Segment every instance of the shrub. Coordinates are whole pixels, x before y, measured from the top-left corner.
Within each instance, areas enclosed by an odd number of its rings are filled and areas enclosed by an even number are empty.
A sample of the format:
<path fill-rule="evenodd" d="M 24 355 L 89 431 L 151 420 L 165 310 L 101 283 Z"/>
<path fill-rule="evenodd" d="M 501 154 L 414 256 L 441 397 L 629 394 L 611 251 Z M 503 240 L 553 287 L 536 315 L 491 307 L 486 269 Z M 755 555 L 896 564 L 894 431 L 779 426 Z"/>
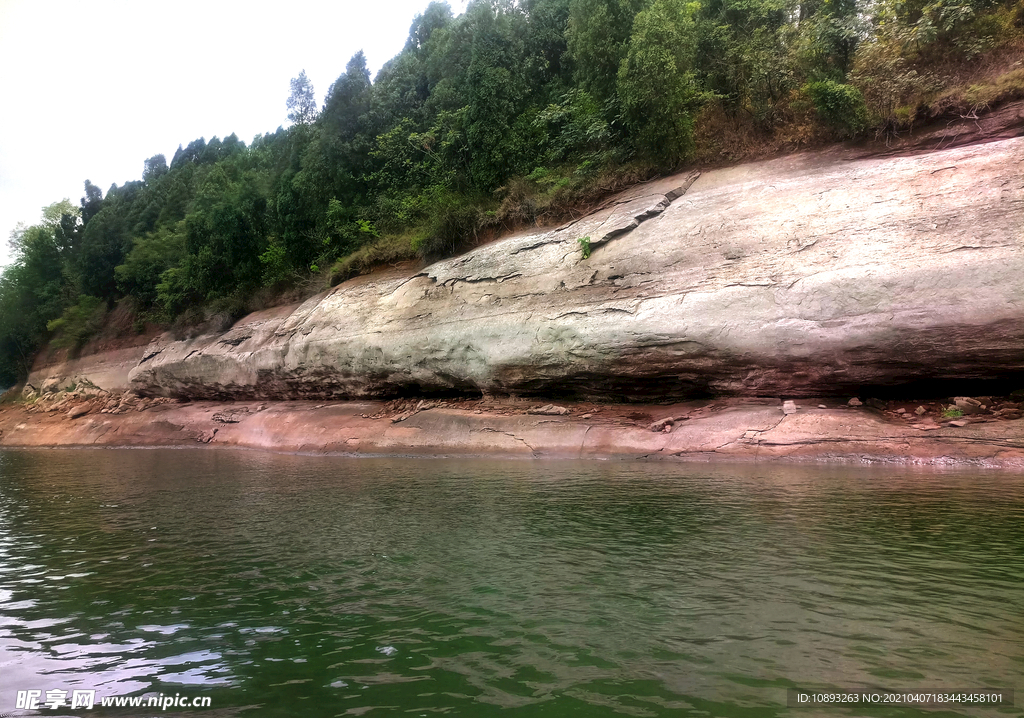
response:
<path fill-rule="evenodd" d="M 892 133 L 911 124 L 916 116 L 916 109 L 924 97 L 942 85 L 933 75 L 922 71 L 905 57 L 900 42 L 885 38 L 860 44 L 856 55 L 853 69 L 848 78 L 862 93 L 877 130 L 881 134 Z"/>
<path fill-rule="evenodd" d="M 329 279 L 330 285 L 334 286 L 354 276 L 370 272 L 377 266 L 384 264 L 392 264 L 416 258 L 413 246 L 423 235 L 414 231 L 401 235 L 389 235 L 382 237 L 351 254 L 339 260 L 332 266 Z"/>
<path fill-rule="evenodd" d="M 430 220 L 428 233 L 413 240 L 413 249 L 424 258 L 437 258 L 453 255 L 459 248 L 468 244 L 470 239 L 475 239 L 481 223 L 479 207 L 467 200 L 453 197 L 436 209 Z"/>
<path fill-rule="evenodd" d="M 812 101 L 818 115 L 827 125 L 843 134 L 853 135 L 863 130 L 868 125 L 867 107 L 862 93 L 855 87 L 830 80 L 808 83 L 806 90 Z"/>
<path fill-rule="evenodd" d="M 263 268 L 263 274 L 262 278 L 264 285 L 270 286 L 294 277 L 294 273 L 289 264 L 285 246 L 275 239 L 271 239 L 266 250 L 259 258 Z"/>
<path fill-rule="evenodd" d="M 106 304 L 102 299 L 86 295 L 82 295 L 76 304 L 68 307 L 60 317 L 47 323 L 47 330 L 57 333 L 52 342 L 52 346 L 64 348 L 79 348 L 93 335 L 101 329 L 107 309 Z"/>
<path fill-rule="evenodd" d="M 496 192 L 501 202 L 495 214 L 495 219 L 509 229 L 535 223 L 537 219 L 538 207 L 536 196 L 538 193 L 527 179 L 513 179 Z M 535 177 L 541 168 L 537 168 L 530 176 Z M 546 180 L 548 174 L 546 169 L 542 177 Z"/>
<path fill-rule="evenodd" d="M 964 93 L 964 102 L 973 109 L 981 107 L 989 107 L 1002 101 L 1024 97 L 1024 69 L 1016 69 L 1005 73 L 986 83 L 980 83 L 970 86 Z"/>
<path fill-rule="evenodd" d="M 538 114 L 535 122 L 545 129 L 549 137 L 546 160 L 553 163 L 575 160 L 603 165 L 614 157 L 615 153 L 612 130 L 602 113 L 598 102 L 586 91 L 575 89 L 565 94 L 558 104 L 552 104 Z M 527 179 L 540 182 L 547 176 L 547 169 L 538 168 Z"/>

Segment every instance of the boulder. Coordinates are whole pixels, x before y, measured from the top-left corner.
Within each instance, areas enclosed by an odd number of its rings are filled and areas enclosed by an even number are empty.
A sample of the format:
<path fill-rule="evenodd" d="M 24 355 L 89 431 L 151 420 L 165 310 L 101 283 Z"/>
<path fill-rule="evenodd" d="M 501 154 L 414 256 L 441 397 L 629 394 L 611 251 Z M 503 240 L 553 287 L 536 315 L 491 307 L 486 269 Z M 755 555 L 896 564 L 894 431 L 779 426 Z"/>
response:
<path fill-rule="evenodd" d="M 250 414 L 250 410 L 246 407 L 238 407 L 224 410 L 216 413 L 212 416 L 212 420 L 219 423 L 230 424 L 239 423 Z"/>
<path fill-rule="evenodd" d="M 43 394 L 55 393 L 60 391 L 61 379 L 60 377 L 49 377 L 42 383 L 41 390 Z"/>
<path fill-rule="evenodd" d="M 981 402 L 976 399 L 968 397 L 955 397 L 953 402 L 954 408 L 958 409 L 966 415 L 980 414 L 984 411 Z"/>
<path fill-rule="evenodd" d="M 670 431 L 674 425 L 674 420 L 672 417 L 668 417 L 654 422 L 648 427 L 651 432 L 663 432 L 667 430 Z"/>
<path fill-rule="evenodd" d="M 88 414 L 91 409 L 91 404 L 87 403 L 72 407 L 67 413 L 67 417 L 70 419 L 75 419 Z"/>
<path fill-rule="evenodd" d="M 219 430 L 215 428 L 213 429 L 199 432 L 196 438 L 196 442 L 207 444 L 211 442 L 215 437 Z"/>
<path fill-rule="evenodd" d="M 527 410 L 527 414 L 542 415 L 565 415 L 570 413 L 569 409 L 565 407 L 549 404 Z"/>
<path fill-rule="evenodd" d="M 896 385 L 916 380 L 967 380 L 1024 375 L 1024 247 L 1019 238 L 1024 221 L 1024 137 L 912 155 L 856 158 L 845 150 L 804 154 L 652 182 L 625 193 L 598 212 L 558 228 L 534 230 L 488 244 L 418 271 L 381 273 L 343 283 L 288 312 L 271 310 L 242 320 L 225 333 L 154 343 L 130 375 L 132 387 L 141 394 L 216 399 L 375 397 L 422 391 L 565 396 L 657 401 L 706 394 L 801 397 L 852 394 L 865 385 Z M 578 240 L 590 236 L 592 254 L 584 259 Z"/>

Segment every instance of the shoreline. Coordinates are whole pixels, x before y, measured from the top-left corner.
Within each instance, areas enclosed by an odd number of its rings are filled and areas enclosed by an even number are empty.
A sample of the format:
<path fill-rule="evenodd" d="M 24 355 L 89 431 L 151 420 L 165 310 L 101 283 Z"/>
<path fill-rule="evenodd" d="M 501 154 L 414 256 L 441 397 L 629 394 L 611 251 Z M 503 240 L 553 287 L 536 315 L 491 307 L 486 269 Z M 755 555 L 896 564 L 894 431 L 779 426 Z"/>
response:
<path fill-rule="evenodd" d="M 841 464 L 964 467 L 1024 470 L 1024 419 L 997 421 L 979 418 L 957 427 L 903 417 L 890 410 L 847 406 L 834 399 L 797 400 L 795 411 L 784 412 L 781 399 L 733 398 L 654 405 L 563 402 L 553 405 L 534 400 L 506 399 L 411 401 L 242 401 L 144 402 L 143 408 L 113 415 L 94 410 L 69 418 L 76 410 L 29 411 L 30 405 L 9 404 L 0 409 L 0 449 L 81 448 L 238 448 L 282 453 L 357 457 L 539 459 Z"/>
<path fill-rule="evenodd" d="M 1024 102 L 1006 106 L 995 126 L 1010 133 L 997 142 L 874 157 L 847 146 L 667 177 L 622 191 L 589 214 L 556 228 L 528 229 L 426 267 L 396 266 L 352 279 L 298 303 L 256 310 L 224 330 L 213 327 L 96 341 L 79 352 L 39 353 L 27 378 L 0 407 L 0 447 L 223 447 L 342 456 L 462 457 L 815 463 L 979 467 L 1024 470 L 1024 324 L 1015 297 L 1024 294 L 1024 259 L 1017 239 L 1024 187 L 1014 182 L 1024 149 Z M 934 397 L 923 402 L 850 397 L 887 388 Z M 336 400 L 329 397 L 391 397 L 412 391 L 463 396 L 449 399 Z M 552 399 L 563 392 L 598 398 L 598 403 Z M 585 238 L 595 251 L 583 259 L 579 242 Z M 994 391 L 1008 396 L 948 396 Z M 743 398 L 683 400 L 694 395 Z"/>

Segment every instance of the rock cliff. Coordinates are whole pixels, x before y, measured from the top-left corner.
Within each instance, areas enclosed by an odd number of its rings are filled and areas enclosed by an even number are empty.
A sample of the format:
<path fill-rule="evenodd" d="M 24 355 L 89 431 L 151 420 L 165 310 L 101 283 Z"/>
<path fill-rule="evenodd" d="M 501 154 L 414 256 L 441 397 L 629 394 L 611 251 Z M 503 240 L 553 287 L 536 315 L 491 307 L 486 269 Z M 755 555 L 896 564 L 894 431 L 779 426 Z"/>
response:
<path fill-rule="evenodd" d="M 598 212 L 556 229 L 532 231 L 498 241 L 406 276 L 358 277 L 285 313 L 246 318 L 222 335 L 153 342 L 129 376 L 132 388 L 141 394 L 215 398 L 373 397 L 406 392 L 458 391 L 626 398 L 683 397 L 690 394 L 804 396 L 925 379 L 992 378 L 1024 371 L 1024 137 L 906 156 L 857 158 L 847 151 L 800 155 L 662 180 L 632 189 Z"/>

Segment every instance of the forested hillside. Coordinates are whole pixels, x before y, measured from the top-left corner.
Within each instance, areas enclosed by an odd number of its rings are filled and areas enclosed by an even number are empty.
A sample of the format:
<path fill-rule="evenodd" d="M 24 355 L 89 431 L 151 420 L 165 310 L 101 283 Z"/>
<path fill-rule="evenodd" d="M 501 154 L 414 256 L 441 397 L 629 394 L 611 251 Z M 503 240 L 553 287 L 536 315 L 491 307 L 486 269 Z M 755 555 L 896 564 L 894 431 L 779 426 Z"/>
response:
<path fill-rule="evenodd" d="M 353 55 L 319 107 L 304 72 L 293 80 L 287 107 L 290 126 L 245 142 L 234 136 L 187 142 L 169 161 L 161 154 L 145 160 L 141 179 L 103 190 L 87 180 L 79 205 L 64 199 L 46 208 L 39 224 L 12 233 L 13 262 L 0 277 L 0 380 L 7 386 L 22 376 L 43 341 L 75 348 L 114 319 L 126 332 L 150 322 L 185 325 L 233 318 L 285 295 L 322 288 L 384 261 L 445 255 L 502 230 L 560 219 L 612 188 L 693 162 L 721 162 L 852 137 L 900 133 L 929 118 L 982 112 L 1005 99 L 1024 96 L 1024 4 L 1009 0 L 527 0 L 476 0 L 457 18 L 445 4 L 433 3 L 413 21 L 406 47 L 371 80 L 362 52 Z"/>

